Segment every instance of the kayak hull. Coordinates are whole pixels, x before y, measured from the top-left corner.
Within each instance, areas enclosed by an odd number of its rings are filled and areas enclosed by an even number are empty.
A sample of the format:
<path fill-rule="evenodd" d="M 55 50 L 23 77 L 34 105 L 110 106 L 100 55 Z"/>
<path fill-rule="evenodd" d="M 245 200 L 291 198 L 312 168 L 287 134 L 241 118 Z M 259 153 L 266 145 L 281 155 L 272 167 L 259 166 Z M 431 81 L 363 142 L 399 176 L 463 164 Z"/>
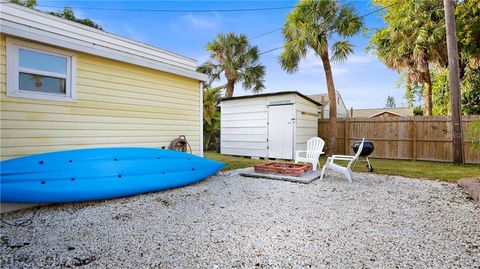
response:
<path fill-rule="evenodd" d="M 224 163 L 210 160 L 190 154 L 176 151 L 150 148 L 96 148 L 65 151 L 33 155 L 14 159 L 1 162 L 1 202 L 16 203 L 57 203 L 99 200 L 115 198 L 185 186 L 197 182 L 214 174 L 224 167 Z"/>

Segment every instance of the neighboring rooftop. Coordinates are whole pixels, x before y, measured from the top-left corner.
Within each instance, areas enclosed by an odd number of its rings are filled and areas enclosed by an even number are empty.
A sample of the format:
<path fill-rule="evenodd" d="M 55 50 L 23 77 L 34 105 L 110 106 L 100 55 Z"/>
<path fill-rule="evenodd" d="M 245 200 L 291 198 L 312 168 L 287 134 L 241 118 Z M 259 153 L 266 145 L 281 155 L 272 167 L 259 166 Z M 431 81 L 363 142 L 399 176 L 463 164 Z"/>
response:
<path fill-rule="evenodd" d="M 329 109 L 329 102 L 328 93 L 321 93 L 323 94 L 309 95 L 307 96 L 319 103 L 323 104 L 324 108 L 323 109 L 323 118 L 327 118 L 329 117 L 328 113 Z M 343 118 L 349 115 L 349 112 L 347 108 L 339 91 L 336 91 L 337 105 L 337 117 L 339 118 Z M 323 103 L 322 100 L 322 96 L 323 98 Z M 320 113 L 321 109 L 319 109 Z"/>
<path fill-rule="evenodd" d="M 353 113 L 352 117 L 373 117 L 386 113 L 388 113 L 402 117 L 410 116 L 414 116 L 413 109 L 413 108 L 404 107 L 400 107 L 398 108 L 382 108 L 360 109 L 353 109 Z"/>

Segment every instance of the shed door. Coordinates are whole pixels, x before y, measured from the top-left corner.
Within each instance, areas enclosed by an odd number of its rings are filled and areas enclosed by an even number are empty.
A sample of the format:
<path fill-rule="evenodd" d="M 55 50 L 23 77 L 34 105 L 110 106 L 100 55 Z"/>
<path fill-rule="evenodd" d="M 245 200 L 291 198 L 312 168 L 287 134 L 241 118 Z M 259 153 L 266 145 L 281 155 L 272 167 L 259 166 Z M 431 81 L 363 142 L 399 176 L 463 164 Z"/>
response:
<path fill-rule="evenodd" d="M 268 158 L 292 159 L 293 154 L 294 126 L 294 121 L 295 121 L 293 105 L 278 105 L 274 106 L 268 106 Z"/>

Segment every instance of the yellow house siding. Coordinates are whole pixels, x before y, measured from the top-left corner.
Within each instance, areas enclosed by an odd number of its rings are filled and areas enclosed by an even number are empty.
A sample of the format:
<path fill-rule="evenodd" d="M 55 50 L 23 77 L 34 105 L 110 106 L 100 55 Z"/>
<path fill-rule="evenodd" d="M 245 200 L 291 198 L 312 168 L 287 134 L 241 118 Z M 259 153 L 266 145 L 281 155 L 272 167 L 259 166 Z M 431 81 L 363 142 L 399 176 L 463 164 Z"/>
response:
<path fill-rule="evenodd" d="M 5 36 L 0 34 L 0 83 L 1 93 L 0 97 L 1 141 L 1 158 L 5 159 L 37 153 L 80 148 L 95 147 L 137 146 L 158 148 L 169 145 L 171 141 L 181 135 L 185 135 L 190 143 L 195 154 L 200 154 L 200 103 L 199 81 L 189 78 L 82 53 L 77 53 L 76 78 L 76 89 L 77 99 L 75 103 L 47 101 L 23 98 L 6 97 Z"/>

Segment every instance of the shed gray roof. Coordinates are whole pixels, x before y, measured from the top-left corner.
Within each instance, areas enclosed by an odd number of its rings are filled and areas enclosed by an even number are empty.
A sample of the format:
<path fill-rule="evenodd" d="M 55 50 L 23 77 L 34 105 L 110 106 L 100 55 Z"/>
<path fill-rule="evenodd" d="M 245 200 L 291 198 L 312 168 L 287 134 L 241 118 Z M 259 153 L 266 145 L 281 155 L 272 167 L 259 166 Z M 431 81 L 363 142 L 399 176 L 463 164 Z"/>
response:
<path fill-rule="evenodd" d="M 304 95 L 297 91 L 284 91 L 282 92 L 278 92 L 268 93 L 249 95 L 240 96 L 230 97 L 224 97 L 219 100 L 224 101 L 234 100 L 250 98 L 263 97 L 280 95 L 289 94 L 294 94 L 298 95 L 311 102 L 318 106 L 321 106 L 321 104 L 315 100 L 309 97 Z"/>

